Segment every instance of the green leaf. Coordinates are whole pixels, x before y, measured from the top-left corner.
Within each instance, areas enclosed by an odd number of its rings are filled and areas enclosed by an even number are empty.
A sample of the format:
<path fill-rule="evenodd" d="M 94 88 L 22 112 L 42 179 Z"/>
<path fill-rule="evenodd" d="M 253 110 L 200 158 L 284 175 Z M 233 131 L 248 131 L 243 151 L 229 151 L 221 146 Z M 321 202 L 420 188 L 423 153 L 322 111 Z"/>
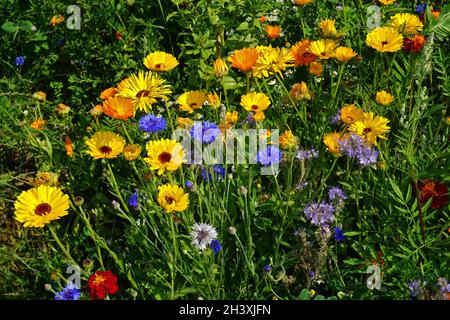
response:
<path fill-rule="evenodd" d="M 229 90 L 227 89 L 232 89 L 236 87 L 237 83 L 232 77 L 228 76 L 224 76 L 223 79 L 223 85 L 224 89 Z"/>
<path fill-rule="evenodd" d="M 352 258 L 351 259 L 343 260 L 344 263 L 350 265 L 359 265 L 364 264 L 364 261 L 360 260 L 361 259 Z"/>
<path fill-rule="evenodd" d="M 13 33 L 19 30 L 19 28 L 15 23 L 7 21 L 1 27 L 2 30 L 9 33 Z"/>
<path fill-rule="evenodd" d="M 308 291 L 307 289 L 303 289 L 300 294 L 299 296 L 299 300 L 310 300 L 310 296 Z"/>
<path fill-rule="evenodd" d="M 347 231 L 349 232 L 345 232 L 344 235 L 348 237 L 350 237 L 358 235 L 363 233 L 365 232 L 359 231 Z"/>
<path fill-rule="evenodd" d="M 33 26 L 34 26 L 32 22 L 28 21 L 21 21 L 18 26 L 20 29 L 21 30 L 28 32 L 32 32 L 33 30 L 32 31 Z"/>
<path fill-rule="evenodd" d="M 244 22 L 240 24 L 236 29 L 237 30 L 248 30 L 249 26 L 248 22 Z"/>

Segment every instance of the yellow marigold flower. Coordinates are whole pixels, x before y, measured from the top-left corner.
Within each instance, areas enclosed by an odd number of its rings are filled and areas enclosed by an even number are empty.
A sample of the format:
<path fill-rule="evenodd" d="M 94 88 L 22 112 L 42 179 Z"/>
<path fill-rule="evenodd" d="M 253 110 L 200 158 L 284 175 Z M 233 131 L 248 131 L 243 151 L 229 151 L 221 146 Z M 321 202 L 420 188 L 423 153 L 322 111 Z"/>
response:
<path fill-rule="evenodd" d="M 323 72 L 323 67 L 321 63 L 319 62 L 312 62 L 309 67 L 309 73 L 316 76 L 321 76 Z"/>
<path fill-rule="evenodd" d="M 321 34 L 323 38 L 333 38 L 337 37 L 338 33 L 335 26 L 335 20 L 329 19 L 325 19 L 327 20 L 324 20 L 319 23 Z"/>
<path fill-rule="evenodd" d="M 40 131 L 38 130 L 42 130 L 46 123 L 46 121 L 42 119 L 37 119 L 33 121 L 30 125 L 30 127 L 34 129 Z"/>
<path fill-rule="evenodd" d="M 362 121 L 364 118 L 364 112 L 354 104 L 348 104 L 350 105 L 346 105 L 341 109 L 340 118 L 341 121 L 348 125 L 350 125 L 356 122 L 357 121 Z"/>
<path fill-rule="evenodd" d="M 100 99 L 105 100 L 110 99 L 108 98 L 112 97 L 118 92 L 117 88 L 113 87 L 111 87 L 102 91 L 100 95 Z"/>
<path fill-rule="evenodd" d="M 397 0 L 378 0 L 378 2 L 384 5 L 387 5 L 392 4 Z"/>
<path fill-rule="evenodd" d="M 377 145 L 377 138 L 387 139 L 383 134 L 390 132 L 390 127 L 386 125 L 390 121 L 384 117 L 378 116 L 374 116 L 373 112 L 369 112 L 364 114 L 364 118 L 362 121 L 358 121 L 354 123 L 349 127 L 349 131 L 358 135 L 364 139 L 367 142 L 373 145 Z"/>
<path fill-rule="evenodd" d="M 326 60 L 333 57 L 334 56 L 334 52 L 337 46 L 337 42 L 335 40 L 327 39 L 319 39 L 321 40 L 314 41 L 309 45 L 308 52 L 309 52 L 315 55 L 320 59 L 322 60 Z"/>
<path fill-rule="evenodd" d="M 112 132 L 104 131 L 100 131 L 95 133 L 92 137 L 85 142 L 89 149 L 87 152 L 89 155 L 96 159 L 100 159 L 105 158 L 110 159 L 115 158 L 121 154 L 125 145 L 125 140 L 120 136 Z"/>
<path fill-rule="evenodd" d="M 113 118 L 121 120 L 126 120 L 134 116 L 134 111 L 133 102 L 131 99 L 118 96 L 114 96 L 103 102 L 103 112 L 107 115 Z"/>
<path fill-rule="evenodd" d="M 270 46 L 258 46 L 257 49 L 259 53 L 258 59 L 252 71 L 253 76 L 257 78 L 267 77 L 275 73 L 279 74 L 282 79 L 283 77 L 282 72 L 288 67 L 293 67 L 295 59 L 291 51 L 285 48 L 274 48 Z"/>
<path fill-rule="evenodd" d="M 171 94 L 171 86 L 164 84 L 167 82 L 156 73 L 149 71 L 147 72 L 140 72 L 127 78 L 120 83 L 118 87 L 119 92 L 116 95 L 131 99 L 133 100 L 134 108 L 145 112 L 149 112 L 153 104 L 157 102 L 157 99 L 161 99 L 168 100 L 167 95 Z"/>
<path fill-rule="evenodd" d="M 228 67 L 226 63 L 223 59 L 219 58 L 218 58 L 214 61 L 213 66 L 213 68 L 215 76 L 219 78 L 224 76 L 228 71 Z"/>
<path fill-rule="evenodd" d="M 302 82 L 294 84 L 289 93 L 293 100 L 297 101 L 301 100 L 305 100 L 309 101 L 312 100 L 313 96 L 312 92 L 309 90 L 307 85 L 305 82 Z"/>
<path fill-rule="evenodd" d="M 389 25 L 393 28 L 404 34 L 417 34 L 423 30 L 423 24 L 418 16 L 412 14 L 406 13 L 398 13 L 391 17 Z"/>
<path fill-rule="evenodd" d="M 241 96 L 241 100 L 240 105 L 246 110 L 250 112 L 254 112 L 257 113 L 261 112 L 265 110 L 269 107 L 270 103 L 269 97 L 266 94 L 262 93 L 252 92 L 245 95 Z"/>
<path fill-rule="evenodd" d="M 53 16 L 50 22 L 50 23 L 52 26 L 56 26 L 58 24 L 62 23 L 64 20 L 64 16 L 60 15 L 58 16 L 54 15 L 56 16 Z"/>
<path fill-rule="evenodd" d="M 314 0 L 292 0 L 293 4 L 297 6 L 303 6 L 308 4 L 312 2 Z"/>
<path fill-rule="evenodd" d="M 375 49 L 380 52 L 395 52 L 401 50 L 403 46 L 403 36 L 391 27 L 380 27 L 382 28 L 377 28 L 373 30 L 367 35 L 366 40 L 366 45 Z"/>
<path fill-rule="evenodd" d="M 193 124 L 193 120 L 189 118 L 177 117 L 178 128 L 189 129 Z"/>
<path fill-rule="evenodd" d="M 40 172 L 36 174 L 36 177 L 32 180 L 31 185 L 32 183 L 33 187 L 38 187 L 42 185 L 53 186 L 57 186 L 58 184 L 58 176 L 56 173 L 44 171 L 45 172 Z"/>
<path fill-rule="evenodd" d="M 354 49 L 347 47 L 339 47 L 335 50 L 334 57 L 334 58 L 340 62 L 346 62 L 348 61 L 358 55 L 357 54 L 357 53 L 352 50 Z"/>
<path fill-rule="evenodd" d="M 265 29 L 266 32 L 269 38 L 273 40 L 279 38 L 281 35 L 281 31 L 282 31 L 280 26 L 276 25 L 275 26 L 271 25 L 267 25 Z"/>
<path fill-rule="evenodd" d="M 100 105 L 97 105 L 90 109 L 90 111 L 89 111 L 92 116 L 96 117 L 102 114 L 103 112 L 103 106 L 99 104 Z"/>
<path fill-rule="evenodd" d="M 279 142 L 282 148 L 287 149 L 291 149 L 295 148 L 298 144 L 298 140 L 296 136 L 294 135 L 293 135 L 292 131 L 288 130 L 286 130 L 279 138 Z"/>
<path fill-rule="evenodd" d="M 450 116 L 446 118 L 446 121 L 447 125 L 450 125 Z"/>
<path fill-rule="evenodd" d="M 323 141 L 326 146 L 328 151 L 334 155 L 340 155 L 341 153 L 339 143 L 341 140 L 341 134 L 336 132 L 335 132 L 324 134 Z"/>
<path fill-rule="evenodd" d="M 74 152 L 74 147 L 71 140 L 70 136 L 67 135 L 65 140 L 65 144 L 66 154 L 70 157 L 72 157 Z"/>
<path fill-rule="evenodd" d="M 123 150 L 123 155 L 125 159 L 125 160 L 130 161 L 137 159 L 140 154 L 142 150 L 140 146 L 136 144 L 129 144 L 125 146 Z"/>
<path fill-rule="evenodd" d="M 228 60 L 232 65 L 232 67 L 237 69 L 243 72 L 246 72 L 251 71 L 255 64 L 258 59 L 259 53 L 257 49 L 255 48 L 245 48 L 243 49 L 234 51 L 232 55 L 228 58 Z"/>
<path fill-rule="evenodd" d="M 62 103 L 60 103 L 60 105 L 59 103 L 55 109 L 56 112 L 60 114 L 64 115 L 69 113 L 71 109 L 70 107 Z"/>
<path fill-rule="evenodd" d="M 20 222 L 24 223 L 23 227 L 42 227 L 54 220 L 57 220 L 68 214 L 69 204 L 69 199 L 68 195 L 62 193 L 61 189 L 54 187 L 43 185 L 36 188 L 31 189 L 27 191 L 23 191 L 17 198 L 14 205 L 15 207 L 15 219 Z"/>
<path fill-rule="evenodd" d="M 266 118 L 264 112 L 256 112 L 253 117 L 254 121 L 259 122 L 261 122 Z"/>
<path fill-rule="evenodd" d="M 311 43 L 311 41 L 306 39 L 298 42 L 293 46 L 290 49 L 294 57 L 294 66 L 297 67 L 304 65 L 310 64 L 312 62 L 316 60 L 317 56 L 307 51 Z"/>
<path fill-rule="evenodd" d="M 180 110 L 186 111 L 191 114 L 194 110 L 201 109 L 203 105 L 207 100 L 206 94 L 204 92 L 200 91 L 190 91 L 184 93 L 178 97 L 177 102 L 180 106 L 179 105 Z"/>
<path fill-rule="evenodd" d="M 35 99 L 42 101 L 46 101 L 46 96 L 47 96 L 45 92 L 41 91 L 37 91 L 39 92 L 36 92 L 31 96 Z"/>
<path fill-rule="evenodd" d="M 394 101 L 394 99 L 393 95 L 385 91 L 380 91 L 376 93 L 376 102 L 381 105 L 386 106 L 390 104 Z"/>
<path fill-rule="evenodd" d="M 166 184 L 158 187 L 158 191 L 159 191 L 157 200 L 159 205 L 168 213 L 174 212 L 181 212 L 187 209 L 189 205 L 189 198 L 188 194 L 184 192 L 182 188 L 176 185 L 172 184 Z"/>
<path fill-rule="evenodd" d="M 233 125 L 233 124 L 237 123 L 238 119 L 238 112 L 236 111 L 228 112 L 227 110 L 226 114 L 226 118 L 225 120 L 227 124 Z"/>
<path fill-rule="evenodd" d="M 149 69 L 153 71 L 162 72 L 171 70 L 175 68 L 179 63 L 175 57 L 172 54 L 160 51 L 155 52 L 151 53 L 145 57 L 143 62 L 145 66 Z"/>
<path fill-rule="evenodd" d="M 146 145 L 147 155 L 144 159 L 150 166 L 151 170 L 157 170 L 158 175 L 161 175 L 165 170 L 172 172 L 178 169 L 184 163 L 188 161 L 185 158 L 185 152 L 180 143 L 173 140 L 167 139 L 163 139 L 155 141 L 151 141 Z"/>
<path fill-rule="evenodd" d="M 212 93 L 208 93 L 206 98 L 207 102 L 207 104 L 211 106 L 211 108 L 216 109 L 219 107 L 220 107 L 221 103 L 219 96 L 214 92 Z"/>

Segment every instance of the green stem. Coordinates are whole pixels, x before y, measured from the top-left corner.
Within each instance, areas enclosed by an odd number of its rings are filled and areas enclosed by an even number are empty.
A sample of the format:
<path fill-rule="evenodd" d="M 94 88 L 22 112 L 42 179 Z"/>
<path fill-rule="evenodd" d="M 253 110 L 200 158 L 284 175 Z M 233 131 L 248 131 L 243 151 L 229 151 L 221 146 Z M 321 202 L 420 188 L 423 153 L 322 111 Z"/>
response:
<path fill-rule="evenodd" d="M 338 80 L 335 87 L 334 91 L 332 95 L 332 102 L 333 104 L 336 97 L 337 93 L 337 92 L 339 88 L 342 77 L 343 71 L 345 66 L 342 62 L 339 66 L 339 69 Z"/>
<path fill-rule="evenodd" d="M 48 227 L 54 239 L 60 248 L 64 253 L 66 256 L 66 257 L 72 264 L 77 265 L 78 265 L 74 259 L 72 257 L 68 251 L 62 243 L 59 238 L 57 234 L 53 228 L 53 226 L 49 225 L 49 227 Z"/>

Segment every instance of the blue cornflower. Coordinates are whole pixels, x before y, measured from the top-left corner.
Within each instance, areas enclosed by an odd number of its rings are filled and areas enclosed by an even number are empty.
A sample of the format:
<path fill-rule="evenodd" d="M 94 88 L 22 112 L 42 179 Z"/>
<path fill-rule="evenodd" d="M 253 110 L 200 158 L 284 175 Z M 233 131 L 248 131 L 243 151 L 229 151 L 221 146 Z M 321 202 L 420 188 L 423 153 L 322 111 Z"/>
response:
<path fill-rule="evenodd" d="M 257 153 L 257 162 L 265 166 L 267 166 L 279 163 L 282 157 L 282 153 L 277 147 L 270 145 L 266 148 L 267 149 L 261 150 Z"/>
<path fill-rule="evenodd" d="M 155 116 L 151 114 L 147 114 L 142 117 L 139 121 L 139 129 L 142 131 L 149 133 L 155 133 L 160 131 L 164 131 L 166 127 L 166 120 L 161 116 Z"/>
<path fill-rule="evenodd" d="M 312 149 L 304 151 L 302 150 L 297 152 L 296 157 L 297 159 L 302 160 L 312 159 L 313 158 L 317 158 L 319 154 L 313 147 Z"/>
<path fill-rule="evenodd" d="M 345 240 L 345 236 L 343 230 L 338 227 L 334 227 L 334 238 L 339 242 L 341 242 Z"/>
<path fill-rule="evenodd" d="M 23 65 L 25 61 L 25 57 L 23 56 L 17 56 L 15 59 L 15 65 L 17 66 L 21 66 Z"/>
<path fill-rule="evenodd" d="M 416 12 L 420 13 L 424 13 L 426 10 L 427 4 L 425 3 L 421 3 L 423 4 L 419 4 L 416 9 Z"/>
<path fill-rule="evenodd" d="M 213 167 L 213 171 L 218 177 L 221 182 L 224 179 L 225 175 L 225 169 L 223 166 L 219 165 L 214 165 Z M 212 178 L 213 179 L 209 169 L 207 168 L 203 168 L 201 174 L 203 179 L 208 182 L 212 182 Z"/>
<path fill-rule="evenodd" d="M 138 208 L 139 205 L 138 200 L 138 195 L 137 193 L 133 193 L 129 198 L 128 201 L 129 205 L 135 208 Z"/>
<path fill-rule="evenodd" d="M 185 182 L 185 186 L 186 186 L 188 190 L 192 192 L 196 190 L 196 186 L 195 185 L 192 181 L 188 180 Z"/>
<path fill-rule="evenodd" d="M 333 201 L 333 200 L 339 203 L 342 203 L 344 199 L 345 201 L 347 198 L 347 197 L 343 190 L 341 188 L 337 187 L 333 187 L 329 189 L 328 195 L 330 200 Z"/>
<path fill-rule="evenodd" d="M 56 41 L 56 45 L 61 46 L 63 45 L 65 41 L 63 40 L 65 39 L 59 39 Z"/>
<path fill-rule="evenodd" d="M 323 201 L 319 203 L 313 202 L 307 205 L 304 210 L 304 213 L 307 219 L 313 224 L 322 228 L 323 229 L 328 228 L 328 225 L 334 221 L 334 214 L 335 210 L 334 207 L 327 203 Z"/>
<path fill-rule="evenodd" d="M 212 240 L 210 244 L 215 254 L 219 252 L 221 249 L 220 241 L 216 239 Z"/>
<path fill-rule="evenodd" d="M 270 265 L 266 265 L 264 268 L 264 272 L 267 273 L 271 271 L 271 269 Z"/>
<path fill-rule="evenodd" d="M 81 294 L 79 289 L 78 289 L 76 285 L 71 282 L 69 282 L 63 290 L 55 294 L 55 300 L 77 300 L 79 299 Z"/>
<path fill-rule="evenodd" d="M 246 118 L 246 122 L 247 122 L 249 126 L 253 126 L 257 123 L 256 122 L 254 118 L 254 115 L 251 113 L 250 112 Z"/>
<path fill-rule="evenodd" d="M 211 122 L 205 121 L 201 121 L 203 122 L 195 122 L 193 126 L 191 127 L 190 132 L 191 137 L 195 140 L 203 143 L 204 144 L 209 144 L 213 142 L 220 134 L 221 133 L 217 125 L 217 124 Z"/>
<path fill-rule="evenodd" d="M 313 278 L 315 276 L 315 272 L 311 270 L 309 273 L 310 278 Z"/>
<path fill-rule="evenodd" d="M 332 116 L 330 120 L 331 124 L 338 124 L 340 123 L 341 113 L 341 109 L 338 109 L 337 113 Z"/>

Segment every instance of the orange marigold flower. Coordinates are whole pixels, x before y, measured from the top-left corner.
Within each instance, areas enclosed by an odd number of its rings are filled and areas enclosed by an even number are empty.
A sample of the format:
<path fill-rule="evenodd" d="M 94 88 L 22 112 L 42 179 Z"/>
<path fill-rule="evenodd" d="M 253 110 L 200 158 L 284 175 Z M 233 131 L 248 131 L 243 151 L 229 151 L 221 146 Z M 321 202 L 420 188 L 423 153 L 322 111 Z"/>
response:
<path fill-rule="evenodd" d="M 57 113 L 61 114 L 65 115 L 63 114 L 68 114 L 70 111 L 72 109 L 68 106 L 62 103 L 61 103 L 55 108 L 57 109 L 55 109 Z"/>
<path fill-rule="evenodd" d="M 264 23 L 267 19 L 264 15 L 260 17 L 259 20 L 260 23 Z"/>
<path fill-rule="evenodd" d="M 122 120 L 126 120 L 133 116 L 134 112 L 133 101 L 130 99 L 118 96 L 114 96 L 103 102 L 103 112 L 107 115 L 113 118 Z"/>
<path fill-rule="evenodd" d="M 233 68 L 239 69 L 239 70 L 243 72 L 247 72 L 251 71 L 256 62 L 258 58 L 259 54 L 258 50 L 255 48 L 243 48 L 245 49 L 236 50 L 228 59 L 229 62 L 231 62 Z"/>
<path fill-rule="evenodd" d="M 50 23 L 52 26 L 56 26 L 58 24 L 62 23 L 64 21 L 64 17 L 62 15 L 56 16 L 57 15 L 53 16 Z"/>
<path fill-rule="evenodd" d="M 142 150 L 140 146 L 135 144 L 128 144 L 130 145 L 126 145 L 123 150 L 123 155 L 126 161 L 132 161 L 136 159 L 140 154 Z"/>
<path fill-rule="evenodd" d="M 37 119 L 33 121 L 30 125 L 30 127 L 36 130 L 42 130 L 42 129 L 45 125 L 46 124 L 45 120 L 41 119 Z"/>
<path fill-rule="evenodd" d="M 321 76 L 323 72 L 323 67 L 321 63 L 319 62 L 312 62 L 309 67 L 309 73 L 316 76 Z"/>
<path fill-rule="evenodd" d="M 107 89 L 103 90 L 100 96 L 100 99 L 105 100 L 109 99 L 109 98 L 114 96 L 118 91 L 115 87 L 111 87 Z"/>
<path fill-rule="evenodd" d="M 281 35 L 281 27 L 277 25 L 273 26 L 271 25 L 267 25 L 265 29 L 266 32 L 269 38 L 273 40 L 279 38 Z"/>
<path fill-rule="evenodd" d="M 100 104 L 95 106 L 89 111 L 92 116 L 96 117 L 102 114 L 103 112 L 103 106 Z"/>
<path fill-rule="evenodd" d="M 117 278 L 111 271 L 96 271 L 95 274 L 91 275 L 88 281 L 88 285 L 90 297 L 91 300 L 98 299 L 104 299 L 109 294 L 114 294 L 118 291 Z"/>
<path fill-rule="evenodd" d="M 70 157 L 72 157 L 74 152 L 74 147 L 71 140 L 70 136 L 67 135 L 65 140 L 65 144 L 66 154 Z"/>
<path fill-rule="evenodd" d="M 448 190 L 447 186 L 437 181 L 430 179 L 425 179 L 417 182 L 417 186 L 420 191 L 420 203 L 425 204 L 431 197 L 432 199 L 431 208 L 436 209 L 440 208 L 446 205 L 449 199 Z M 414 187 L 414 191 L 417 192 L 417 191 Z"/>
<path fill-rule="evenodd" d="M 295 67 L 301 66 L 303 65 L 307 65 L 315 60 L 316 60 L 317 56 L 307 51 L 311 43 L 311 41 L 306 39 L 298 42 L 293 46 L 290 49 L 295 59 Z"/>

